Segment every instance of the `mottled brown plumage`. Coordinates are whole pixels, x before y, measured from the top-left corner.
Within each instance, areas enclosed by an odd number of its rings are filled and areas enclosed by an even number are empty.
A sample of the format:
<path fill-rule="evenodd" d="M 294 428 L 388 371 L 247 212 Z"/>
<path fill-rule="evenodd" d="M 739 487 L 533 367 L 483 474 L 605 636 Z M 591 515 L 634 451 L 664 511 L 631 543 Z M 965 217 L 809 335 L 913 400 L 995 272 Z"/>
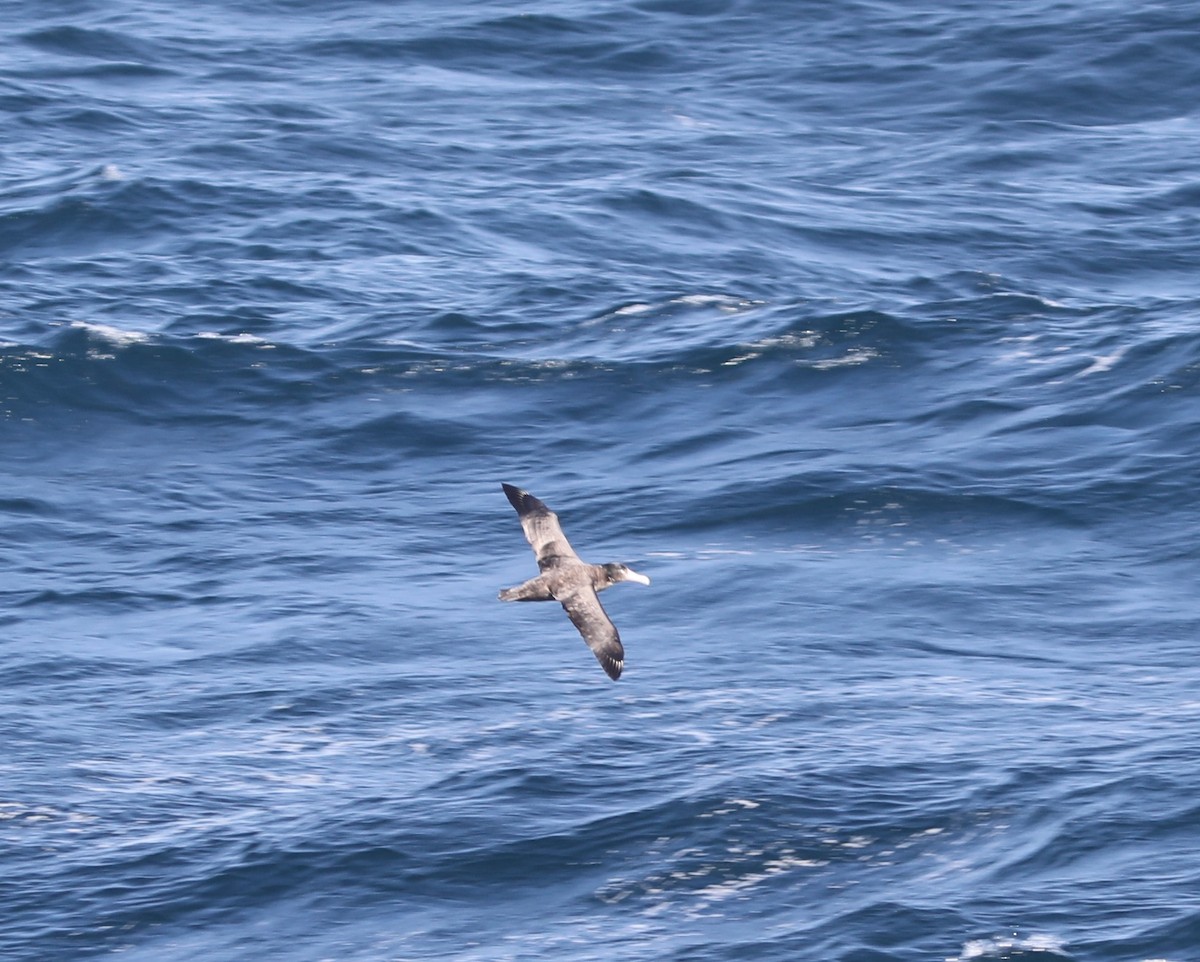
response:
<path fill-rule="evenodd" d="M 571 620 L 610 678 L 617 681 L 623 669 L 624 651 L 618 632 L 601 605 L 597 593 L 614 584 L 624 581 L 634 581 L 648 585 L 651 579 L 620 564 L 588 564 L 579 558 L 562 532 L 557 516 L 541 501 L 527 492 L 508 484 L 502 484 L 503 489 L 518 514 L 526 537 L 535 552 L 540 574 L 519 586 L 500 591 L 499 598 L 505 601 L 559 601 Z"/>

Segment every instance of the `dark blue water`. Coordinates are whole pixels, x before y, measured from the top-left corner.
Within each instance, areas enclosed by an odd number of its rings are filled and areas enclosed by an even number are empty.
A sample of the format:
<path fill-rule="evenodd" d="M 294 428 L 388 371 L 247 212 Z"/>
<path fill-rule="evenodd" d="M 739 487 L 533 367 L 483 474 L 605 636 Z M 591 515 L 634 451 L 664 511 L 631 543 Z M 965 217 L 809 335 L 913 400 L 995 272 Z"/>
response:
<path fill-rule="evenodd" d="M 57 0 L 9 3 L 0 51 L 0 563 L 0 954 L 7 960 L 612 960 L 1196 962 L 1200 957 L 1200 517 L 1200 13 L 1194 4 L 588 0 L 440 3 Z M 551 504 L 585 559 L 627 561 L 654 581 L 604 594 L 627 648 L 625 677 L 610 683 L 557 605 L 501 605 L 495 594 L 537 570 L 499 482 L 518 483 Z"/>

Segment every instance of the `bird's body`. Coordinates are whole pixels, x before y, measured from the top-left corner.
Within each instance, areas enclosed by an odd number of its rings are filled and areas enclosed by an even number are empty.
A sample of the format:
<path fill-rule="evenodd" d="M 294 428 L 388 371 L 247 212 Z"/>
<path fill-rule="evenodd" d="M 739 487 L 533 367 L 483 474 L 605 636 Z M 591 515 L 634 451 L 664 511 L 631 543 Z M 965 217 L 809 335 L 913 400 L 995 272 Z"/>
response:
<path fill-rule="evenodd" d="M 504 601 L 559 601 L 608 675 L 615 681 L 621 676 L 624 660 L 624 652 L 619 635 L 600 603 L 597 592 L 623 581 L 634 581 L 648 585 L 651 579 L 620 564 L 589 564 L 579 558 L 562 532 L 557 516 L 541 501 L 527 492 L 508 484 L 502 484 L 503 490 L 517 512 L 527 539 L 534 550 L 540 574 L 519 586 L 501 591 L 498 598 Z"/>

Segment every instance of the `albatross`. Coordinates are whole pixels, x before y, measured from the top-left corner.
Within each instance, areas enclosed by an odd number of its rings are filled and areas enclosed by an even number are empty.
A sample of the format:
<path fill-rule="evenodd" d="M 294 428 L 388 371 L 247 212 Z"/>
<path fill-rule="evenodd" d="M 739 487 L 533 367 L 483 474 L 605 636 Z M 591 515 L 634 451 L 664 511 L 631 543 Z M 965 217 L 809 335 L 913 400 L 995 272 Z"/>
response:
<path fill-rule="evenodd" d="M 589 564 L 580 559 L 563 533 L 557 515 L 540 500 L 529 493 L 507 483 L 502 483 L 503 490 L 518 514 L 526 538 L 534 550 L 540 574 L 518 586 L 500 591 L 498 598 L 503 601 L 558 601 L 562 606 L 609 677 L 616 682 L 623 669 L 624 651 L 618 632 L 599 601 L 598 592 L 620 582 L 629 581 L 650 585 L 650 579 L 620 563 Z"/>

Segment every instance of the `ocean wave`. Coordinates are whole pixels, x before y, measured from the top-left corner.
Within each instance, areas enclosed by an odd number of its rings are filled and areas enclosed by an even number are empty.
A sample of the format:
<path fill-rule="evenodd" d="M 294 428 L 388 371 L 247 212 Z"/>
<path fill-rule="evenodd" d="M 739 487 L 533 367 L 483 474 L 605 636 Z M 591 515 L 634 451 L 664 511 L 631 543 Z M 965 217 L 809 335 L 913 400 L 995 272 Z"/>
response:
<path fill-rule="evenodd" d="M 0 351 L 7 417 L 12 421 L 61 422 L 85 411 L 135 423 L 244 423 L 275 431 L 285 418 L 312 417 L 309 438 L 329 445 L 326 457 L 349 457 L 354 449 L 384 465 L 400 450 L 484 451 L 491 412 L 511 411 L 507 433 L 542 445 L 526 428 L 531 412 L 517 389 L 534 384 L 558 397 L 545 410 L 563 423 L 559 445 L 608 425 L 606 397 L 621 396 L 623 410 L 680 423 L 665 434 L 632 439 L 644 466 L 660 472 L 682 460 L 721 475 L 754 466 L 754 518 L 837 517 L 857 498 L 952 516 L 1006 503 L 1014 520 L 1027 510 L 1078 522 L 1111 505 L 1171 500 L 1193 480 L 1190 463 L 1173 455 L 1197 441 L 1188 396 L 1200 366 L 1200 342 L 1192 333 L 1163 333 L 1152 318 L 1140 318 L 1141 337 L 1128 330 L 1128 310 L 1081 313 L 1000 295 L 1008 313 L 994 315 L 996 296 L 937 308 L 943 317 L 922 317 L 919 311 L 823 313 L 806 304 L 768 305 L 722 295 L 684 295 L 661 302 L 622 305 L 568 329 L 531 327 L 520 337 L 500 339 L 497 328 L 467 322 L 423 338 L 298 346 L 251 331 L 166 334 L 83 320 L 48 328 L 36 344 L 23 338 Z M 777 420 L 750 422 L 727 410 L 725 395 L 664 395 L 719 387 L 774 404 Z M 476 405 L 460 400 L 449 418 L 409 403 L 415 390 L 487 392 Z M 887 439 L 881 448 L 855 456 L 853 438 L 868 433 Z M 722 518 L 717 484 L 699 506 L 701 515 Z M 371 398 L 383 408 L 343 414 L 338 407 Z M 1053 481 L 1038 470 L 1052 449 L 1060 451 Z M 1061 314 L 1056 328 L 1041 320 L 1046 311 Z M 679 419 L 705 411 L 711 414 L 689 425 Z"/>

